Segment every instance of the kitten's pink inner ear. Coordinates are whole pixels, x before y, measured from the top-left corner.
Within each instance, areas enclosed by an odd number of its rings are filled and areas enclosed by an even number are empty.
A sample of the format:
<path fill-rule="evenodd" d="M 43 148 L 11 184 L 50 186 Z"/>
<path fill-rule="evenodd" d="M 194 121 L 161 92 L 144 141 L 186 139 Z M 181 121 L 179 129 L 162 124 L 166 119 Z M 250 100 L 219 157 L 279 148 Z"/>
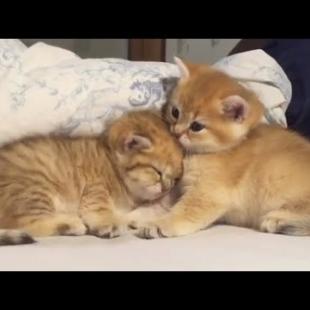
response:
<path fill-rule="evenodd" d="M 152 143 L 151 142 L 148 138 L 138 135 L 131 135 L 127 137 L 124 142 L 124 149 L 125 151 L 138 150 L 145 149 L 151 147 Z"/>
<path fill-rule="evenodd" d="M 233 95 L 228 97 L 223 100 L 223 112 L 226 116 L 235 121 L 240 123 L 244 121 L 247 117 L 249 108 L 248 105 L 247 101 L 241 97 L 237 95 Z"/>
<path fill-rule="evenodd" d="M 187 66 L 180 58 L 176 57 L 174 57 L 175 64 L 177 65 L 180 72 L 180 78 L 181 80 L 185 80 L 185 79 L 189 78 L 190 74 L 189 68 Z"/>

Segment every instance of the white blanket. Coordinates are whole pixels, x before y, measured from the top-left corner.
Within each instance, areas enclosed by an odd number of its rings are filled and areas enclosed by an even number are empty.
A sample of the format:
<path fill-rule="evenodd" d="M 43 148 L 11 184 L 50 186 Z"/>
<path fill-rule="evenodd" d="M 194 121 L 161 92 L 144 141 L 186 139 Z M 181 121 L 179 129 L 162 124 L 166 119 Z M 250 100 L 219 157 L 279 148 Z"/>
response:
<path fill-rule="evenodd" d="M 73 136 L 80 135 L 91 135 L 100 133 L 104 130 L 106 122 L 120 116 L 128 110 L 154 107 L 160 109 L 166 99 L 166 92 L 161 80 L 168 79 L 174 80 L 179 77 L 179 72 L 175 64 L 155 62 L 133 62 L 121 59 L 82 59 L 70 51 L 40 43 L 27 48 L 18 40 L 8 39 L 0 39 L 0 145 L 27 136 L 40 134 L 59 133 Z M 285 74 L 277 63 L 262 51 L 253 51 L 225 58 L 216 64 L 218 68 L 246 81 L 246 85 L 256 91 L 262 100 L 266 108 L 266 118 L 270 121 L 286 126 L 284 113 L 291 98 L 291 86 Z"/>
<path fill-rule="evenodd" d="M 310 271 L 310 238 L 262 233 L 243 228 L 228 226 L 216 226 L 195 234 L 177 238 L 168 238 L 149 240 L 144 240 L 128 236 L 107 240 L 90 236 L 76 237 L 53 237 L 40 239 L 38 243 L 28 245 L 0 247 L 0 271 L 16 270 L 18 271 L 31 270 L 90 271 L 117 271 L 121 270 L 156 271 L 160 270 L 167 271 L 181 270 L 194 271 L 200 270 L 213 271 L 233 270 L 238 271 L 253 270 L 257 271 L 268 270 L 276 271 L 283 270 L 296 271 L 305 270 Z"/>

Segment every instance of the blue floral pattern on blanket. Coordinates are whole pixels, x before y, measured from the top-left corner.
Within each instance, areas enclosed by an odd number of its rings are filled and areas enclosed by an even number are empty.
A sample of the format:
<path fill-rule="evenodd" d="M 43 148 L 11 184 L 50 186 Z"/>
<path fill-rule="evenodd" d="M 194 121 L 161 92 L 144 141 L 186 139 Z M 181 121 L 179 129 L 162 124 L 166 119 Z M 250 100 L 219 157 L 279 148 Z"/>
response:
<path fill-rule="evenodd" d="M 56 133 L 74 136 L 81 135 L 93 135 L 101 133 L 108 122 L 133 109 L 161 108 L 166 100 L 166 93 L 162 81 L 163 79 L 178 78 L 179 72 L 175 65 L 167 63 L 149 62 L 136 62 L 120 59 L 82 59 L 73 53 L 63 49 L 42 43 L 38 43 L 28 48 L 21 49 L 22 43 L 17 40 L 0 40 L 0 69 L 3 68 L 4 79 L 0 80 L 0 115 L 2 119 L 0 123 L 0 145 L 22 137 L 31 135 Z"/>
<path fill-rule="evenodd" d="M 20 62 L 19 60 L 20 56 L 27 48 L 21 41 L 13 39 L 1 39 L 0 48 L 0 78 L 10 69 L 16 67 L 16 68 L 20 66 Z"/>

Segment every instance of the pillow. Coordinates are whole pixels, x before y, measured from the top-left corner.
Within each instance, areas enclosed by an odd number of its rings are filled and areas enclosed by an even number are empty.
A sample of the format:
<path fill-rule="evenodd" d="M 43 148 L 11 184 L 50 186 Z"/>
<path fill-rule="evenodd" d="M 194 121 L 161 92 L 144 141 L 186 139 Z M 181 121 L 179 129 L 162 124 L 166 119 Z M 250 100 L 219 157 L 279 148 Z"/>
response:
<path fill-rule="evenodd" d="M 120 59 L 81 59 L 72 52 L 42 43 L 37 43 L 29 48 L 19 55 L 18 64 L 10 67 L 5 77 L 0 83 L 0 145 L 26 136 L 56 133 L 73 136 L 82 135 L 94 135 L 103 132 L 107 120 L 112 120 L 129 110 L 154 108 L 159 109 L 166 100 L 166 91 L 162 79 L 176 79 L 180 73 L 174 64 L 153 62 L 136 62 Z"/>
<path fill-rule="evenodd" d="M 8 70 L 12 68 L 17 67 L 20 65 L 19 60 L 20 55 L 28 48 L 19 40 L 17 39 L 1 39 L 0 42 L 0 78 L 4 76 L 4 75 Z"/>

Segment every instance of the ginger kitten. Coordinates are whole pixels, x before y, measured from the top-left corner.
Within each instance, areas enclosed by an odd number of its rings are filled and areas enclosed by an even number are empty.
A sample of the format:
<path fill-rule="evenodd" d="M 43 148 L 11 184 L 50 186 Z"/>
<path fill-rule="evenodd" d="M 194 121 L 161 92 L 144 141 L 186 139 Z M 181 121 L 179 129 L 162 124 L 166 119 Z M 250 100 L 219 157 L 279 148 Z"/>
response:
<path fill-rule="evenodd" d="M 163 112 L 170 125 L 171 131 L 179 140 L 188 153 L 184 166 L 184 174 L 181 184 L 183 195 L 168 213 L 157 220 L 143 223 L 134 223 L 139 228 L 138 235 L 145 238 L 152 238 L 161 236 L 172 237 L 193 233 L 218 222 L 257 229 L 264 232 L 297 235 L 310 235 L 310 142 L 294 132 L 275 126 L 262 124 L 263 108 L 256 95 L 224 73 L 205 65 L 184 64 L 181 60 L 176 60 L 182 76 Z"/>
<path fill-rule="evenodd" d="M 182 173 L 183 152 L 179 144 L 171 135 L 167 126 L 160 117 L 151 112 L 142 111 L 129 113 L 112 123 L 103 137 L 85 138 L 63 138 L 59 137 L 39 138 L 31 138 L 5 146 L 0 149 L 0 244 L 32 243 L 34 237 L 61 235 L 84 235 L 88 232 L 100 237 L 115 237 L 128 228 L 128 220 L 136 217 L 130 212 L 138 205 L 160 201 L 161 197 L 168 193 Z M 138 216 L 139 212 L 132 212 Z"/>

